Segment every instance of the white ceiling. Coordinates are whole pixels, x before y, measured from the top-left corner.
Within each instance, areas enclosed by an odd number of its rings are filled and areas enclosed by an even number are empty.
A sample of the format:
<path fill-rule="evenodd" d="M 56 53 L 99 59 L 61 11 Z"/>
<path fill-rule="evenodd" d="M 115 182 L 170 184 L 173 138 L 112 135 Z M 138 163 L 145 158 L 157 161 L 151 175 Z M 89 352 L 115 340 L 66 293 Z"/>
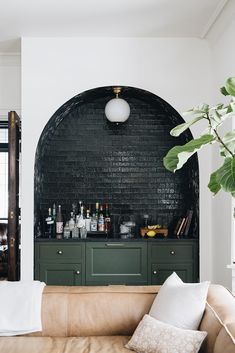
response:
<path fill-rule="evenodd" d="M 116 0 L 25 0 L 0 0 L 0 51 L 11 51 L 17 48 L 18 42 L 16 39 L 24 36 L 27 37 L 94 37 L 195 37 L 204 38 L 207 33 L 222 11 L 224 7 L 229 0 Z"/>

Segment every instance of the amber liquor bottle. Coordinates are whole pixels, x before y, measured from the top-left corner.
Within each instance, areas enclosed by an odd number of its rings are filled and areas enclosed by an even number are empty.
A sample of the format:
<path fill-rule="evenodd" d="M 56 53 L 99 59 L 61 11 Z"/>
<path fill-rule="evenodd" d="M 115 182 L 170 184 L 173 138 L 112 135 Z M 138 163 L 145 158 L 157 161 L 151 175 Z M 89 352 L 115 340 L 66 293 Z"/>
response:
<path fill-rule="evenodd" d="M 105 206 L 105 211 L 104 226 L 105 229 L 104 229 L 106 233 L 109 233 L 111 229 L 111 219 L 109 209 L 107 202 Z"/>

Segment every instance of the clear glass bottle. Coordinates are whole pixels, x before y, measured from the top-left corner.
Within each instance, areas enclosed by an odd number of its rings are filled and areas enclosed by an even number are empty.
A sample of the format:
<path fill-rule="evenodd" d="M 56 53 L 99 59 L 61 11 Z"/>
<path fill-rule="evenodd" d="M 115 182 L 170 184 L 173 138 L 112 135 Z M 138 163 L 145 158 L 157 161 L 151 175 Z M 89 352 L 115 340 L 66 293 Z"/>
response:
<path fill-rule="evenodd" d="M 96 232 L 97 230 L 97 224 L 98 224 L 96 215 L 94 212 L 91 219 L 91 225 L 90 223 L 91 228 L 91 232 Z"/>
<path fill-rule="evenodd" d="M 90 214 L 90 210 L 91 209 L 87 208 L 86 213 L 85 223 L 85 227 L 88 233 L 89 232 L 91 231 L 91 221 Z"/>
<path fill-rule="evenodd" d="M 70 214 L 70 219 L 68 225 L 69 223 L 69 229 L 71 233 L 72 231 L 75 226 L 75 224 L 74 215 L 72 211 Z"/>
<path fill-rule="evenodd" d="M 64 228 L 63 235 L 64 239 L 69 239 L 70 237 L 70 233 L 69 222 L 66 222 L 66 224 Z"/>
<path fill-rule="evenodd" d="M 74 227 L 72 231 L 72 238 L 79 238 L 79 234 L 78 221 L 79 216 L 76 216 L 76 222 Z"/>

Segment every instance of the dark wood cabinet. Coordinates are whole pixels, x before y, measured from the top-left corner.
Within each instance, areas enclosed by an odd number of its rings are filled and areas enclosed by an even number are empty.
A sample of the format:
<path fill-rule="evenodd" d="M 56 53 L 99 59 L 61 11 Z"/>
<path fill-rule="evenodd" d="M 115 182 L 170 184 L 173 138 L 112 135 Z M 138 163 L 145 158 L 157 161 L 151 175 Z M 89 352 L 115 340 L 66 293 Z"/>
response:
<path fill-rule="evenodd" d="M 198 282 L 198 241 L 194 239 L 166 240 L 157 240 L 143 239 L 128 241 L 117 240 L 113 241 L 102 240 L 98 241 L 82 240 L 75 241 L 55 240 L 35 240 L 35 279 L 43 281 L 51 285 L 99 285 L 120 284 L 133 285 L 162 284 L 169 275 L 174 271 L 181 277 L 184 282 Z"/>

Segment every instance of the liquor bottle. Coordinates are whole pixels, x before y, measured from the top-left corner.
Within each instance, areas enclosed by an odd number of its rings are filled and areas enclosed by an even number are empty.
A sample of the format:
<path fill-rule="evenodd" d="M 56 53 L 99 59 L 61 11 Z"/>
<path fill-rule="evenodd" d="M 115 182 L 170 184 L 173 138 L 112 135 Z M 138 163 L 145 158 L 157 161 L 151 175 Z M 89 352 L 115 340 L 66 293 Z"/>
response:
<path fill-rule="evenodd" d="M 70 237 L 70 233 L 69 222 L 66 222 L 66 224 L 64 228 L 64 232 L 63 233 L 64 239 L 69 239 Z"/>
<path fill-rule="evenodd" d="M 69 229 L 71 233 L 72 231 L 75 226 L 74 214 L 72 211 L 70 214 L 71 216 L 69 222 Z"/>
<path fill-rule="evenodd" d="M 78 221 L 79 217 L 77 214 L 76 219 L 75 225 L 72 231 L 72 238 L 79 238 L 79 234 Z"/>
<path fill-rule="evenodd" d="M 110 232 L 111 228 L 111 219 L 109 211 L 108 205 L 106 202 L 105 211 L 105 220 L 104 218 L 105 226 L 105 232 L 108 233 Z"/>
<path fill-rule="evenodd" d="M 45 235 L 49 238 L 53 237 L 53 227 L 54 223 L 51 212 L 51 208 L 48 209 L 48 214 L 46 220 L 46 226 Z"/>
<path fill-rule="evenodd" d="M 95 207 L 96 210 L 95 215 L 98 223 L 99 213 L 99 204 L 100 203 L 96 202 L 96 206 Z"/>
<path fill-rule="evenodd" d="M 91 225 L 90 223 L 91 231 L 92 232 L 96 232 L 97 230 L 97 224 L 98 226 L 97 218 L 95 213 L 93 213 L 91 220 Z"/>
<path fill-rule="evenodd" d="M 87 208 L 86 212 L 85 227 L 87 231 L 87 232 L 91 231 L 91 221 L 90 214 L 90 210 L 91 209 Z"/>
<path fill-rule="evenodd" d="M 53 204 L 52 212 L 53 228 L 53 232 L 52 237 L 56 237 L 56 206 L 54 202 Z"/>
<path fill-rule="evenodd" d="M 98 231 L 104 231 L 105 229 L 104 222 L 103 207 L 101 203 L 100 208 L 98 222 Z"/>
<path fill-rule="evenodd" d="M 84 206 L 82 205 L 82 201 L 79 201 L 80 206 L 80 210 L 78 220 L 78 228 L 86 227 L 85 226 L 84 211 Z"/>
<path fill-rule="evenodd" d="M 57 239 L 62 239 L 63 231 L 63 220 L 62 216 L 61 205 L 58 206 L 58 211 L 56 217 L 56 235 Z"/>

